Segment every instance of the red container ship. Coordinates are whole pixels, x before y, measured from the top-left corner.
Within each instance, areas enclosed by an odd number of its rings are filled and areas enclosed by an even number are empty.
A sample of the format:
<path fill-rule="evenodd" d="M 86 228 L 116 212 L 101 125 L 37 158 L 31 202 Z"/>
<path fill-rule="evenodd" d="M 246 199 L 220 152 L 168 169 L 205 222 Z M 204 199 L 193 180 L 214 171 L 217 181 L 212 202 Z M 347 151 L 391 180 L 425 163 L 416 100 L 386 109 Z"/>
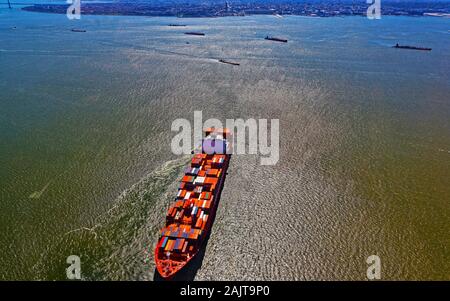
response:
<path fill-rule="evenodd" d="M 166 225 L 161 231 L 161 236 L 155 249 L 155 262 L 158 273 L 164 278 L 169 279 L 182 269 L 199 251 L 211 228 L 217 208 L 219 198 L 225 179 L 230 157 L 227 151 L 230 147 L 228 140 L 230 133 L 227 129 L 210 129 L 205 130 L 206 136 L 203 140 L 200 154 L 195 154 L 186 170 L 181 182 L 175 202 L 170 206 L 166 218 Z"/>

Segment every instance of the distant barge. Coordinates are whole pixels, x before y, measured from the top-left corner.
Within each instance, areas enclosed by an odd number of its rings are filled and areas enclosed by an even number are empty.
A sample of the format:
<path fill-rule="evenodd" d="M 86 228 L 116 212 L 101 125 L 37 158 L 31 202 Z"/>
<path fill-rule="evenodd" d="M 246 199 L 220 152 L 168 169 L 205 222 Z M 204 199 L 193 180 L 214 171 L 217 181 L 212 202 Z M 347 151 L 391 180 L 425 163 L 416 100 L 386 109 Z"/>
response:
<path fill-rule="evenodd" d="M 199 32 L 185 32 L 186 35 L 190 35 L 201 36 L 205 36 L 205 33 Z"/>
<path fill-rule="evenodd" d="M 403 45 L 399 45 L 398 42 L 393 48 L 403 49 L 418 50 L 426 51 L 430 51 L 433 49 L 431 48 L 419 47 Z"/>
<path fill-rule="evenodd" d="M 265 39 L 268 40 L 274 41 L 287 43 L 289 41 L 286 39 L 275 37 L 266 36 Z"/>
<path fill-rule="evenodd" d="M 240 63 L 228 61 L 223 59 L 219 59 L 218 61 L 222 63 L 233 65 L 238 66 L 240 65 Z"/>

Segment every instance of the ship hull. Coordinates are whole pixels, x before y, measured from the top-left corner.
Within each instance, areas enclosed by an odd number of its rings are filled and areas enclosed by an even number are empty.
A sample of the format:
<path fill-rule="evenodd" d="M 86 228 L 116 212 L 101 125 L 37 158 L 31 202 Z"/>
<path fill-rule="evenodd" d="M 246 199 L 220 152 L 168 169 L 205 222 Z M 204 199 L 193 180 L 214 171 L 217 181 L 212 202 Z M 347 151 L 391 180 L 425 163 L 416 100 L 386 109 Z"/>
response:
<path fill-rule="evenodd" d="M 207 221 L 204 225 L 202 234 L 196 242 L 193 252 L 190 252 L 188 256 L 180 260 L 167 257 L 165 259 L 165 253 L 162 247 L 163 240 L 161 237 L 156 247 L 154 252 L 156 269 L 162 278 L 168 280 L 172 279 L 182 271 L 185 270 L 188 265 L 198 254 L 205 246 L 205 242 L 210 234 L 220 200 L 220 196 L 223 188 L 231 155 L 221 155 L 225 157 L 221 168 L 221 173 L 214 190 L 212 194 L 212 200 L 213 200 L 208 212 L 209 213 Z"/>
<path fill-rule="evenodd" d="M 419 47 L 414 46 L 410 46 L 404 45 L 406 46 L 400 45 L 396 45 L 394 46 L 393 47 L 393 48 L 400 49 L 414 50 L 425 51 L 431 51 L 432 49 L 433 48 Z"/>

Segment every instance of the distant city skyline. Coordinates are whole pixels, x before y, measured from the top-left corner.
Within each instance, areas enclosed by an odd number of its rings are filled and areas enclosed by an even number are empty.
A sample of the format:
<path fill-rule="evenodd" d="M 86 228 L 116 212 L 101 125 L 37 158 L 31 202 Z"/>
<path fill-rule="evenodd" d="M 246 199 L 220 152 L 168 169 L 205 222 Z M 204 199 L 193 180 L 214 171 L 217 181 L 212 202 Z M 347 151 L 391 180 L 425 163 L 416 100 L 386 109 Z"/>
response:
<path fill-rule="evenodd" d="M 228 2 L 229 4 L 238 3 L 315 3 L 319 2 L 324 3 L 328 2 L 333 3 L 358 3 L 367 2 L 364 0 L 227 0 L 229 1 L 223 0 L 80 0 L 83 2 L 109 2 L 113 3 L 122 2 L 130 2 L 134 3 L 139 2 L 143 3 L 156 4 L 184 3 L 207 4 L 215 4 Z M 10 0 L 11 4 L 18 4 L 25 3 L 23 4 L 56 3 L 66 3 L 66 0 Z M 391 3 L 419 3 L 436 2 L 440 3 L 444 2 L 450 2 L 450 0 L 381 0 L 382 2 Z M 8 4 L 8 0 L 0 1 L 0 3 Z"/>
<path fill-rule="evenodd" d="M 201 1 L 185 0 L 150 1 L 144 0 L 131 2 L 127 0 L 111 1 L 107 2 L 83 0 L 81 12 L 87 15 L 121 15 L 154 16 L 199 17 L 219 17 L 253 15 L 297 15 L 322 17 L 345 16 L 368 16 L 368 7 L 375 2 L 368 3 L 364 0 L 247 0 L 243 1 L 239 0 L 228 1 L 224 0 L 205 0 Z M 424 2 L 420 0 L 410 2 L 395 0 L 382 0 L 382 11 L 380 15 L 415 16 L 432 15 L 444 17 L 450 14 L 449 0 L 442 2 L 438 0 Z M 68 4 L 54 1 L 55 2 L 42 2 L 38 4 L 30 4 L 22 9 L 40 12 L 66 14 Z"/>

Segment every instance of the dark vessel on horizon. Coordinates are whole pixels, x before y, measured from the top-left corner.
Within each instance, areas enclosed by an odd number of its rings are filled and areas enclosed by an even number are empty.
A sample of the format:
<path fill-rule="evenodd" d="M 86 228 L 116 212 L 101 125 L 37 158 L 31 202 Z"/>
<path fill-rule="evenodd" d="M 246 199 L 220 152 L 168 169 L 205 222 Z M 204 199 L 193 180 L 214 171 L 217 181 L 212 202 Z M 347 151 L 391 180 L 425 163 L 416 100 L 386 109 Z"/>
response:
<path fill-rule="evenodd" d="M 287 43 L 289 41 L 286 39 L 275 37 L 266 36 L 265 38 L 266 40 L 270 40 L 274 41 Z"/>
<path fill-rule="evenodd" d="M 238 66 L 240 65 L 240 63 L 228 61 L 223 59 L 219 59 L 218 61 L 222 63 L 233 65 Z"/>
<path fill-rule="evenodd" d="M 205 36 L 205 33 L 199 32 L 185 32 L 186 35 L 192 35 L 201 36 Z"/>
<path fill-rule="evenodd" d="M 410 46 L 404 45 L 400 45 L 397 43 L 393 48 L 403 49 L 418 50 L 426 51 L 430 51 L 433 49 L 431 48 L 422 47 Z"/>

